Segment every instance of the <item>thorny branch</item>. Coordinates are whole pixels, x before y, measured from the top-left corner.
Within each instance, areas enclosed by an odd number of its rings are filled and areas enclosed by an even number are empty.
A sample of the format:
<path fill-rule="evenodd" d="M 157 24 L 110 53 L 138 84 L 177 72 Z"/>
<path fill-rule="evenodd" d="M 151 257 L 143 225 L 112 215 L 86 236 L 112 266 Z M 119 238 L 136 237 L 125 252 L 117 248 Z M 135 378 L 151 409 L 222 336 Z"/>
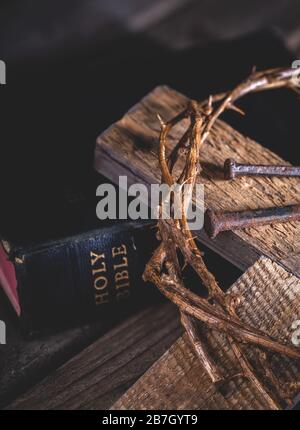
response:
<path fill-rule="evenodd" d="M 159 234 L 162 242 L 147 265 L 144 274 L 144 279 L 153 282 L 164 295 L 177 305 L 181 313 L 181 320 L 195 349 L 197 355 L 214 384 L 219 388 L 228 380 L 240 375 L 252 382 L 270 409 L 279 409 L 290 402 L 291 393 L 283 390 L 268 364 L 266 350 L 300 359 L 300 350 L 287 344 L 286 342 L 275 339 L 255 328 L 245 324 L 237 317 L 236 310 L 240 297 L 224 293 L 219 286 L 213 274 L 207 269 L 200 251 L 193 238 L 183 209 L 182 218 L 167 220 L 160 218 L 158 224 Z M 235 104 L 237 100 L 249 93 L 284 87 L 297 91 L 292 79 L 298 70 L 281 68 L 252 73 L 248 78 L 231 91 L 213 96 L 202 102 L 190 101 L 185 109 L 175 117 L 166 122 L 159 116 L 161 127 L 159 151 L 159 159 L 163 182 L 170 186 L 176 183 L 194 185 L 201 166 L 200 150 L 203 143 L 209 135 L 216 121 L 226 109 L 231 109 L 243 113 Z M 207 325 L 211 329 L 224 333 L 240 367 L 240 373 L 229 377 L 222 374 L 213 358 L 211 357 L 198 329 L 198 323 Z M 185 263 L 191 266 L 197 274 L 209 293 L 208 299 L 204 299 L 190 291 L 184 284 L 182 273 L 178 259 L 178 251 L 183 256 Z M 189 126 L 167 158 L 166 145 L 168 136 L 173 127 L 184 119 L 189 119 Z M 260 378 L 247 357 L 244 344 L 253 345 L 253 349 L 264 372 L 264 378 Z M 174 177 L 174 169 L 178 160 L 185 154 L 185 164 L 181 172 Z"/>

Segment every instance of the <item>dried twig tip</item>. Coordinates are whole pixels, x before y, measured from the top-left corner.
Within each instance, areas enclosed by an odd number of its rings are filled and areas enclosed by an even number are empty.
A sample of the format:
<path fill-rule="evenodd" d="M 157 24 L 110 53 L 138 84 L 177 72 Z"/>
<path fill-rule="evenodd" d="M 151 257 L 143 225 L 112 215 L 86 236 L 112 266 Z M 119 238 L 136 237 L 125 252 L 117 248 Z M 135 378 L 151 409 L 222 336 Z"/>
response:
<path fill-rule="evenodd" d="M 159 121 L 162 128 L 165 127 L 166 124 L 165 123 L 160 114 L 157 114 L 157 117 Z"/>

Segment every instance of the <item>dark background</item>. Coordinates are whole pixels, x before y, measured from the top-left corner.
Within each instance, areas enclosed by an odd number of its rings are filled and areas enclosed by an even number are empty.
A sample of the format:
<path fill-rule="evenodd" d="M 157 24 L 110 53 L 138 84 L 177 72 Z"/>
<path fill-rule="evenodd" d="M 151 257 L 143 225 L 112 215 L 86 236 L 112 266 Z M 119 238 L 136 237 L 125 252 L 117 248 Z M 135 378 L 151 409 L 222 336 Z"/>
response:
<path fill-rule="evenodd" d="M 255 1 L 131 0 L 104 1 L 96 0 L 64 0 L 59 2 L 32 0 L 2 2 L 0 8 L 0 55 L 7 65 L 7 85 L 0 86 L 1 130 L 1 195 L 0 232 L 7 238 L 17 240 L 39 240 L 47 236 L 61 236 L 78 225 L 77 215 L 66 207 L 66 198 L 70 193 L 83 191 L 93 197 L 97 180 L 91 172 L 95 137 L 156 85 L 165 83 L 195 98 L 202 98 L 211 93 L 229 88 L 248 75 L 254 65 L 259 68 L 290 65 L 300 51 L 299 2 L 290 0 Z M 245 120 L 232 115 L 228 119 L 234 126 L 274 149 L 287 160 L 298 162 L 297 123 L 295 116 L 296 97 L 280 93 L 280 99 L 276 94 L 251 97 L 241 104 L 246 107 L 247 115 Z M 94 203 L 89 209 L 94 218 Z M 78 222 L 83 223 L 81 214 Z"/>
<path fill-rule="evenodd" d="M 95 220 L 95 188 L 103 179 L 91 169 L 96 136 L 122 115 L 135 103 L 156 85 L 165 83 L 195 98 L 202 98 L 216 92 L 228 89 L 247 76 L 255 64 L 259 69 L 277 66 L 288 66 L 300 56 L 300 0 L 128 0 L 21 0 L 2 0 L 0 7 L 0 58 L 7 64 L 7 85 L 0 85 L 1 132 L 0 173 L 0 233 L 3 237 L 22 242 L 33 241 L 62 236 L 83 228 Z M 121 319 L 112 317 L 110 322 L 92 324 L 33 341 L 23 340 L 16 321 L 2 293 L 0 293 L 0 317 L 8 323 L 9 344 L 0 357 L 0 406 L 6 405 L 92 342 Z M 226 116 L 226 120 L 240 130 L 295 164 L 300 164 L 298 137 L 298 97 L 286 91 L 275 91 L 249 97 L 238 104 L 248 113 L 244 119 L 233 113 Z M 206 256 L 211 268 L 225 287 L 235 280 L 239 272 L 207 250 Z M 167 342 L 136 366 L 134 375 L 127 384 L 132 384 L 168 346 Z M 87 196 L 84 207 L 70 207 L 65 201 L 73 194 Z M 103 406 L 108 406 L 130 386 L 121 382 Z M 178 328 L 169 339 L 170 345 L 179 333 Z M 127 372 L 123 369 L 122 379 Z"/>

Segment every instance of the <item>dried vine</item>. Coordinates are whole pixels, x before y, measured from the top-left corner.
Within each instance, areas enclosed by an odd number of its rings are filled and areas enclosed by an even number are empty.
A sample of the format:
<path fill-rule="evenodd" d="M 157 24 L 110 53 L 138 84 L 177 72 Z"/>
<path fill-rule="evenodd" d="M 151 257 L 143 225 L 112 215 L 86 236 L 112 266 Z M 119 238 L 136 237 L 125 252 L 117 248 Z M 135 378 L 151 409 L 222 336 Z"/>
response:
<path fill-rule="evenodd" d="M 191 233 L 184 210 L 181 219 L 159 219 L 158 226 L 161 243 L 146 266 L 143 279 L 153 282 L 167 298 L 177 305 L 181 313 L 181 321 L 198 356 L 214 384 L 219 388 L 229 379 L 241 376 L 251 381 L 271 409 L 279 409 L 291 402 L 294 386 L 283 389 L 269 365 L 265 351 L 277 352 L 296 359 L 300 359 L 300 350 L 257 329 L 243 323 L 235 313 L 240 298 L 233 294 L 229 295 L 224 293 L 219 286 L 214 276 L 207 268 Z M 190 101 L 185 109 L 175 117 L 166 122 L 159 117 L 161 127 L 159 151 L 159 159 L 163 182 L 170 186 L 176 183 L 194 185 L 201 166 L 200 150 L 203 143 L 209 135 L 214 124 L 225 110 L 232 109 L 242 113 L 234 102 L 249 93 L 285 87 L 298 91 L 292 79 L 296 74 L 296 69 L 273 69 L 262 72 L 253 71 L 249 78 L 244 81 L 232 91 L 216 95 L 203 102 Z M 204 324 L 211 329 L 224 333 L 240 367 L 240 372 L 236 375 L 223 375 L 207 348 L 199 331 L 199 324 Z M 191 291 L 185 286 L 178 257 L 178 251 L 183 257 L 186 265 L 190 265 L 197 274 L 209 293 L 208 299 L 204 299 Z M 166 142 L 171 129 L 184 119 L 189 119 L 189 126 L 167 158 L 166 152 Z M 264 377 L 260 377 L 248 359 L 244 344 L 253 345 L 253 350 Z M 175 176 L 174 172 L 177 161 L 185 155 L 185 163 L 181 172 Z"/>

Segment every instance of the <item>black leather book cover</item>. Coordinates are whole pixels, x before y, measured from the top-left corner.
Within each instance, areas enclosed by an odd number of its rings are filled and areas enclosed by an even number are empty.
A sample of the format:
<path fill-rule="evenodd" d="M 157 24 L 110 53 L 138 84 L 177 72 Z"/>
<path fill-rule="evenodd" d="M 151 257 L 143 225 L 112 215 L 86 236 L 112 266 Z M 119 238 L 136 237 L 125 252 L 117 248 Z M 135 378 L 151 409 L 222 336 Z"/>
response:
<path fill-rule="evenodd" d="M 155 289 L 143 282 L 142 275 L 145 265 L 151 254 L 156 244 L 155 233 L 149 222 L 123 222 L 112 226 L 100 228 L 58 240 L 52 240 L 34 245 L 23 246 L 10 244 L 9 257 L 14 266 L 17 284 L 17 291 L 21 313 L 21 319 L 27 330 L 33 330 L 49 327 L 65 326 L 71 322 L 79 322 L 106 315 L 113 309 L 117 312 L 123 306 L 130 306 L 150 294 Z"/>

